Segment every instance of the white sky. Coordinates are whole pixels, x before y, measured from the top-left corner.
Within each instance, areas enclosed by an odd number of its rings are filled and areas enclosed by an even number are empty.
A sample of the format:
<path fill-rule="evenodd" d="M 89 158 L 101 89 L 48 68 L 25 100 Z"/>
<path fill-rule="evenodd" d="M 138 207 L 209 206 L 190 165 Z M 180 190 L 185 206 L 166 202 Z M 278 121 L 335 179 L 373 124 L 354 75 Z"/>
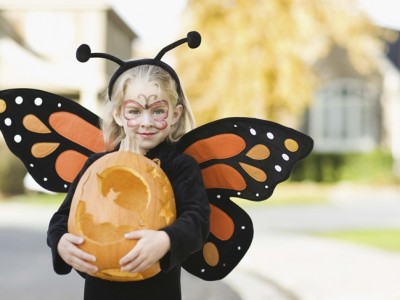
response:
<path fill-rule="evenodd" d="M 180 16 L 179 16 L 185 6 L 186 0 L 109 0 L 110 3 L 116 11 L 139 36 L 140 42 L 139 46 L 145 50 L 155 48 L 159 50 L 164 46 L 175 41 L 179 32 L 180 21 L 179 23 Z"/>
<path fill-rule="evenodd" d="M 364 8 L 373 21 L 377 24 L 381 26 L 393 29 L 400 30 L 400 0 L 358 0 L 361 7 Z"/>
<path fill-rule="evenodd" d="M 111 4 L 118 13 L 139 36 L 140 40 L 139 46 L 145 51 L 149 49 L 159 49 L 175 40 L 179 31 L 179 24 L 180 15 L 187 0 L 109 0 Z M 373 20 L 379 25 L 390 28 L 400 30 L 400 0 L 357 0 L 362 8 L 364 8 Z M 188 28 L 187 32 L 193 29 Z"/>

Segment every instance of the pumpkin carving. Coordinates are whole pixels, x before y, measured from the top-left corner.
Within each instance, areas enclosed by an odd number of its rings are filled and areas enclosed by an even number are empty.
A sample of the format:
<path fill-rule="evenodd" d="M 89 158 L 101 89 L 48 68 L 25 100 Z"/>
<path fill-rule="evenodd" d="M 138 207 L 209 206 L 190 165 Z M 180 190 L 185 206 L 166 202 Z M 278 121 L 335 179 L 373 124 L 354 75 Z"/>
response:
<path fill-rule="evenodd" d="M 137 241 L 125 239 L 124 234 L 131 231 L 143 229 L 152 229 L 157 230 L 173 223 L 176 217 L 176 211 L 173 191 L 170 183 L 166 175 L 156 163 L 141 155 L 128 152 L 114 152 L 105 155 L 93 163 L 81 177 L 72 200 L 68 225 L 68 231 L 73 234 L 84 237 L 85 241 L 80 248 L 96 257 L 96 264 L 99 270 L 95 275 L 100 278 L 116 281 L 133 281 L 142 280 L 153 276 L 160 272 L 160 267 L 158 263 L 141 273 L 135 273 L 121 272 L 119 260 L 134 247 Z"/>

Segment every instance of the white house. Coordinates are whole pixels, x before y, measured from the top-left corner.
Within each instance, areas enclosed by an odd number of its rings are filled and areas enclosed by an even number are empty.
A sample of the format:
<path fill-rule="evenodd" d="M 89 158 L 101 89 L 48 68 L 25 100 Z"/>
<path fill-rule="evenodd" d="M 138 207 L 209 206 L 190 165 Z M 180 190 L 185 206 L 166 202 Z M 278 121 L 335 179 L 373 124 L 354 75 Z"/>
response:
<path fill-rule="evenodd" d="M 101 0 L 0 0 L 0 89 L 25 87 L 41 89 L 69 97 L 80 101 L 82 105 L 93 111 L 97 112 L 97 100 L 106 87 L 110 76 L 117 67 L 114 63 L 101 59 L 94 59 L 84 65 L 75 59 L 75 52 L 78 46 L 83 43 L 89 44 L 93 52 L 104 52 L 111 53 L 122 59 L 129 59 L 132 55 L 132 43 L 136 35 L 128 26 L 115 12 L 107 1 Z"/>
<path fill-rule="evenodd" d="M 335 46 L 328 56 L 320 61 L 315 67 L 321 83 L 309 108 L 307 120 L 307 131 L 314 138 L 315 144 L 314 151 L 319 153 L 360 152 L 367 152 L 382 147 L 390 150 L 395 160 L 394 171 L 400 177 L 400 45 L 399 39 L 392 44 L 388 45 L 389 53 L 380 53 L 376 54 L 377 71 L 367 75 L 357 72 L 349 62 L 346 50 Z"/>

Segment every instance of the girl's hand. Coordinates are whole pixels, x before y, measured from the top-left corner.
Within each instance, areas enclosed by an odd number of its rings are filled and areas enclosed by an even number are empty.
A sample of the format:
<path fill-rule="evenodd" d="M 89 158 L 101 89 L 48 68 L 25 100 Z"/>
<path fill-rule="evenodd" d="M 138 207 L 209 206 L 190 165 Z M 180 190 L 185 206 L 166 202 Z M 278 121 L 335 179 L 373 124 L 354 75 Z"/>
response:
<path fill-rule="evenodd" d="M 62 259 L 69 265 L 75 269 L 82 272 L 90 274 L 96 273 L 98 270 L 97 266 L 90 263 L 96 261 L 95 256 L 89 254 L 83 251 L 76 246 L 84 242 L 84 240 L 82 237 L 76 236 L 69 233 L 65 233 L 61 238 L 57 246 L 57 250 Z"/>
<path fill-rule="evenodd" d="M 139 273 L 147 269 L 157 262 L 167 253 L 170 248 L 170 241 L 169 237 L 166 232 L 162 231 L 152 230 L 139 230 L 137 231 L 133 231 L 125 234 L 125 238 L 138 240 L 136 244 L 120 261 L 121 266 L 122 266 L 121 270 L 126 272 Z"/>

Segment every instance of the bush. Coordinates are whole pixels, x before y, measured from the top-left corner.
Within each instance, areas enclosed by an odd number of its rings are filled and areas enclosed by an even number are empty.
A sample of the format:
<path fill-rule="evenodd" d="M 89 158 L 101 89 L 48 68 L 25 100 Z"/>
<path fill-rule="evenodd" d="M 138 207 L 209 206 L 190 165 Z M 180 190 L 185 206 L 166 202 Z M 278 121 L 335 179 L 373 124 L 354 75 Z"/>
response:
<path fill-rule="evenodd" d="M 26 174 L 26 169 L 23 163 L 14 155 L 10 151 L 4 144 L 0 144 L 0 192 L 7 196 L 22 194 L 25 192 L 23 183 L 23 179 Z"/>
<path fill-rule="evenodd" d="M 380 184 L 392 183 L 396 181 L 395 177 L 392 170 L 393 164 L 393 158 L 389 152 L 377 150 L 377 151 L 366 153 L 313 153 L 308 157 L 296 165 L 294 169 L 290 180 L 297 181 L 310 180 L 310 181 L 331 183 L 341 181 L 357 182 L 371 184 L 375 183 Z"/>

